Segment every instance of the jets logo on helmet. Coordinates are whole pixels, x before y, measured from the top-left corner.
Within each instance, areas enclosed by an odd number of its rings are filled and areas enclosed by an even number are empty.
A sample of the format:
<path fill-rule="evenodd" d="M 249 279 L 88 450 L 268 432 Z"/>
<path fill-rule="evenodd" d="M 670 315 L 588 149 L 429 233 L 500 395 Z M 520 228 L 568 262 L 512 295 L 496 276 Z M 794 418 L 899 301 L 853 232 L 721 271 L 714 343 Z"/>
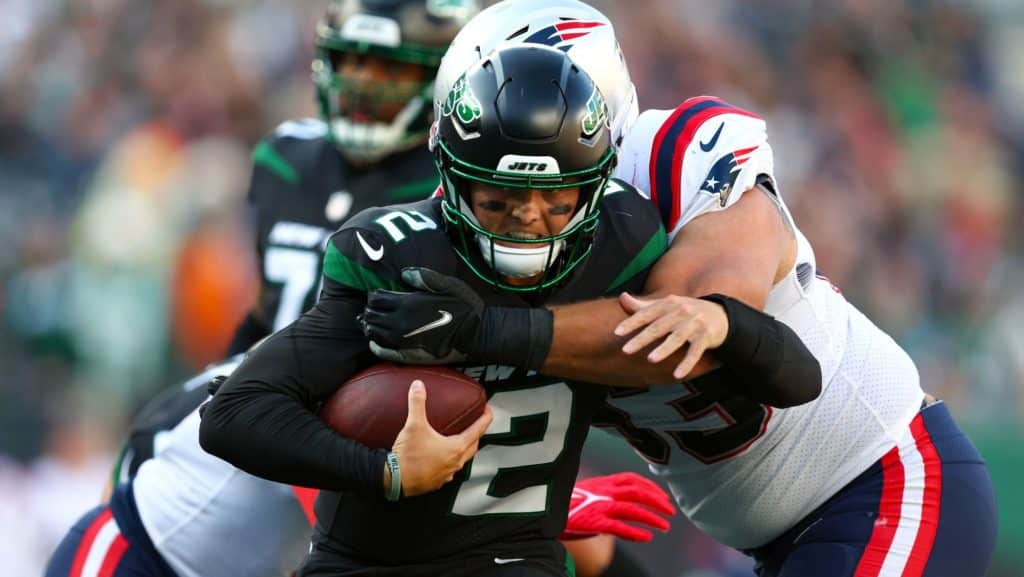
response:
<path fill-rule="evenodd" d="M 605 26 L 605 22 L 595 21 L 566 21 L 542 28 L 522 41 L 526 43 L 536 43 L 554 47 L 567 52 L 571 48 L 571 44 L 558 45 L 565 42 L 586 36 L 595 28 Z"/>
<path fill-rule="evenodd" d="M 582 131 L 584 137 L 591 137 L 597 133 L 602 127 L 607 125 L 608 121 L 608 116 L 606 103 L 599 90 L 595 88 L 586 105 L 588 113 L 582 120 Z"/>
<path fill-rule="evenodd" d="M 711 168 L 701 187 L 701 191 L 719 195 L 721 207 L 725 206 L 734 183 L 741 170 L 742 166 L 749 158 L 751 153 L 759 147 L 751 147 L 733 151 L 720 158 Z"/>
<path fill-rule="evenodd" d="M 480 103 L 474 95 L 468 84 L 464 74 L 456 82 L 449 93 L 442 110 L 443 116 L 451 116 L 453 112 L 458 120 L 464 125 L 468 125 L 481 116 L 481 107 Z"/>

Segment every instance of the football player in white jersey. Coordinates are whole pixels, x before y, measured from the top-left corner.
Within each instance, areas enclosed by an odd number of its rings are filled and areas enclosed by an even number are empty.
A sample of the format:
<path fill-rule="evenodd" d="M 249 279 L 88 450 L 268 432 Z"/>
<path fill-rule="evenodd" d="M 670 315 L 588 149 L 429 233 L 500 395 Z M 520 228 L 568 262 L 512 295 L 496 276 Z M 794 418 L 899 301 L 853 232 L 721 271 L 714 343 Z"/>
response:
<path fill-rule="evenodd" d="M 820 271 L 812 248 L 790 215 L 775 178 L 766 124 L 760 117 L 711 96 L 688 99 L 673 110 L 647 110 L 633 123 L 612 109 L 613 122 L 626 128 L 616 175 L 645 191 L 660 210 L 672 243 L 648 279 L 646 298 L 630 296 L 550 308 L 545 322 L 524 334 L 500 334 L 516 315 L 536 314 L 459 299 L 467 293 L 446 280 L 397 299 L 371 296 L 367 310 L 387 311 L 366 327 L 382 357 L 420 362 L 464 356 L 489 363 L 479 343 L 497 341 L 526 358 L 544 358 L 534 369 L 546 374 L 651 390 L 623 389 L 611 402 L 603 424 L 624 436 L 649 463 L 652 473 L 670 485 L 683 512 L 701 529 L 719 541 L 753 555 L 760 577 L 831 576 L 982 576 L 994 547 L 996 516 L 993 488 L 984 461 L 954 422 L 946 405 L 923 392 L 915 365 L 902 348 L 845 299 Z M 472 49 L 453 58 L 452 51 L 474 48 L 479 55 L 501 42 L 549 42 L 575 58 L 579 34 L 538 34 L 548 23 L 519 10 L 532 2 L 508 0 L 500 26 L 468 24 L 453 43 L 445 61 L 472 60 Z M 794 330 L 820 363 L 820 393 L 808 399 L 777 332 L 747 330 L 743 303 L 764 311 Z M 396 331 L 397 320 L 435 310 L 440 303 L 460 322 L 431 331 L 429 339 Z M 580 67 L 618 67 L 617 49 L 577 59 Z M 573 0 L 547 2 L 549 15 L 579 7 Z"/>

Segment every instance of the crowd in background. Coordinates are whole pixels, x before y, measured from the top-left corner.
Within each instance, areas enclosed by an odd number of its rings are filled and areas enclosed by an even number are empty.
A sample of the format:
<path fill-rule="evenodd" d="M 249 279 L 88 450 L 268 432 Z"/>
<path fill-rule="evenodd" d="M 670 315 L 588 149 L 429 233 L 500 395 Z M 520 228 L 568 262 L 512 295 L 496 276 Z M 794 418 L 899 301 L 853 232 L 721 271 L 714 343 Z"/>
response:
<path fill-rule="evenodd" d="M 39 575 L 40 566 L 70 524 L 97 500 L 120 436 L 135 409 L 150 395 L 220 357 L 236 325 L 255 298 L 254 238 L 245 207 L 250 148 L 274 125 L 288 118 L 316 115 L 309 73 L 313 28 L 325 2 L 284 0 L 7 0 L 0 24 L 0 248 L 0 564 L 12 575 Z M 1006 472 L 1024 474 L 1024 330 L 1024 245 L 1021 177 L 1024 149 L 1024 4 L 1006 1 L 845 0 L 823 3 L 806 0 L 606 0 L 598 2 L 615 24 L 644 108 L 672 108 L 687 96 L 714 94 L 766 117 L 781 191 L 815 249 L 819 270 L 912 353 L 927 389 L 948 402 L 990 460 L 1009 463 Z M 743 564 L 687 532 L 693 540 L 672 543 L 681 568 L 704 567 L 708 575 L 726 575 Z M 1004 526 L 1000 576 L 1016 576 L 1024 530 Z M 1015 496 L 999 493 L 1003 518 L 1014 518 Z M 1019 486 L 992 463 L 997 488 Z"/>

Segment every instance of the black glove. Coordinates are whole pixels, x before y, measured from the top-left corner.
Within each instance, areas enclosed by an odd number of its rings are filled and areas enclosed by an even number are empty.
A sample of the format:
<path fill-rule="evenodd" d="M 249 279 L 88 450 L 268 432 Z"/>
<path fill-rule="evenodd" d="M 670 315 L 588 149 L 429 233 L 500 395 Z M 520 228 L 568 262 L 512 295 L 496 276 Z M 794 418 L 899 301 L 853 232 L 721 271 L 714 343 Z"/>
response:
<path fill-rule="evenodd" d="M 484 309 L 484 301 L 467 285 L 456 277 L 446 276 L 427 268 L 407 268 L 402 271 L 402 278 L 405 283 L 422 292 L 401 292 L 385 290 L 376 290 L 369 293 L 365 310 L 360 320 L 364 333 L 369 338 L 372 352 L 383 359 L 410 364 L 443 364 L 465 360 L 473 352 Z"/>
<path fill-rule="evenodd" d="M 407 268 L 402 270 L 402 281 L 421 292 L 372 291 L 368 296 L 367 306 L 360 320 L 364 332 L 370 340 L 371 351 L 380 358 L 410 364 L 447 364 L 471 359 L 478 362 L 501 364 L 535 369 L 540 367 L 550 349 L 553 327 L 552 314 L 545 309 L 488 307 L 477 293 L 460 279 L 425 268 Z"/>

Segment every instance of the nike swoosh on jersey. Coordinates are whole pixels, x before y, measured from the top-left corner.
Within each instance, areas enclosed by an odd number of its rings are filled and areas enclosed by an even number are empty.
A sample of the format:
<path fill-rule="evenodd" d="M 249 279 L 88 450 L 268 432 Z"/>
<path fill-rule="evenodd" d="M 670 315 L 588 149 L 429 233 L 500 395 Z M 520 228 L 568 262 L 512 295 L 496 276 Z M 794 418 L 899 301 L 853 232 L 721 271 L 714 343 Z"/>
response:
<path fill-rule="evenodd" d="M 724 127 L 724 122 L 722 122 L 712 137 L 707 143 L 701 142 L 699 144 L 702 151 L 706 152 L 710 152 L 715 146 Z"/>
<path fill-rule="evenodd" d="M 494 562 L 499 565 L 507 564 L 511 563 L 520 562 L 526 560 L 523 558 L 503 558 L 495 557 Z"/>
<path fill-rule="evenodd" d="M 383 257 L 384 251 L 384 247 L 382 246 L 376 249 L 370 246 L 357 230 L 356 235 L 357 239 L 363 249 L 369 258 L 374 261 L 378 261 Z"/>
<path fill-rule="evenodd" d="M 448 311 L 442 310 L 437 311 L 442 315 L 438 319 L 422 326 L 404 335 L 403 338 L 407 338 L 444 326 L 450 323 L 453 317 Z"/>

